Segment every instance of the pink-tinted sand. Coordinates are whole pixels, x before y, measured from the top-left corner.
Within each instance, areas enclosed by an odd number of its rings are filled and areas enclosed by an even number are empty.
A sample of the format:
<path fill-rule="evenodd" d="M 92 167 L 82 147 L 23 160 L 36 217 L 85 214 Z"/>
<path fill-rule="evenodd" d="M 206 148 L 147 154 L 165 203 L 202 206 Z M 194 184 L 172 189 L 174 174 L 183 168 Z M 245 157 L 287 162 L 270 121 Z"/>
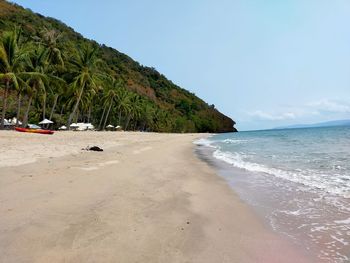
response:
<path fill-rule="evenodd" d="M 309 263 L 314 261 L 303 250 L 270 230 L 259 219 L 212 169 L 194 155 L 192 141 L 201 135 L 182 135 L 131 133 L 58 133 L 50 137 L 37 137 L 43 135 L 30 135 L 18 133 L 0 132 L 0 146 L 11 148 L 9 152 L 1 150 L 0 160 L 13 161 L 13 165 L 3 165 L 0 174 L 0 262 L 185 262 L 296 263 Z M 82 147 L 97 141 L 113 146 L 100 153 L 80 151 Z M 36 162 L 21 165 L 21 155 Z M 62 151 L 68 142 L 68 150 L 66 154 L 51 151 Z M 22 153 L 20 149 L 30 149 L 34 151 Z M 14 160 L 18 158 L 18 167 Z"/>

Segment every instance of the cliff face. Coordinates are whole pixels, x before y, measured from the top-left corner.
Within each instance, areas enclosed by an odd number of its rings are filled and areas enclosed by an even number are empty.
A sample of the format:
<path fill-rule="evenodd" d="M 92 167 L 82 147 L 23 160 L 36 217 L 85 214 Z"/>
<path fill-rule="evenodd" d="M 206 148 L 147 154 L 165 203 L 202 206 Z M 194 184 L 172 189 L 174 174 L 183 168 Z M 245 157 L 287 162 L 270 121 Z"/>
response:
<path fill-rule="evenodd" d="M 218 111 L 213 105 L 209 105 L 192 93 L 174 84 L 163 75 L 153 68 L 143 66 L 126 55 L 112 48 L 99 44 L 92 40 L 88 40 L 75 31 L 58 20 L 40 15 L 16 5 L 0 0 L 0 35 L 5 31 L 12 30 L 16 27 L 21 27 L 24 36 L 30 39 L 39 36 L 43 29 L 50 30 L 54 30 L 60 33 L 60 37 L 58 44 L 61 50 L 68 54 L 75 48 L 79 47 L 85 43 L 89 43 L 99 48 L 98 55 L 100 59 L 104 61 L 107 73 L 116 78 L 122 79 L 126 84 L 128 89 L 146 98 L 156 107 L 166 113 L 169 122 L 167 130 L 158 129 L 158 131 L 183 132 L 229 132 L 236 131 L 234 127 L 235 122 L 230 118 Z M 163 125 L 157 125 L 160 127 L 166 127 Z"/>

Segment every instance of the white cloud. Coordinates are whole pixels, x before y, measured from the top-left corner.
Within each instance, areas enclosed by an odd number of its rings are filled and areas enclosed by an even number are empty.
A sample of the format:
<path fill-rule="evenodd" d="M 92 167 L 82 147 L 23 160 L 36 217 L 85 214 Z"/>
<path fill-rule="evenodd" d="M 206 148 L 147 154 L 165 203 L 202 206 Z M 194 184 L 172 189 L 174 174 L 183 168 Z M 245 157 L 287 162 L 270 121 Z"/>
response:
<path fill-rule="evenodd" d="M 265 120 L 269 120 L 273 121 L 280 120 L 295 119 L 296 117 L 295 113 L 291 112 L 288 112 L 280 114 L 273 114 L 269 113 L 259 110 L 256 111 L 247 113 L 252 117 L 254 117 L 258 119 Z"/>
<path fill-rule="evenodd" d="M 350 103 L 326 99 L 323 99 L 321 100 L 309 103 L 306 105 L 308 106 L 315 109 L 319 112 L 323 112 L 340 113 L 350 113 Z"/>
<path fill-rule="evenodd" d="M 245 113 L 249 116 L 254 120 L 277 121 L 297 120 L 295 119 L 303 120 L 314 120 L 315 118 L 319 118 L 323 116 L 323 119 L 332 118 L 342 118 L 350 113 L 350 101 L 348 102 L 326 99 L 322 99 L 322 100 L 310 102 L 303 105 L 284 108 L 277 111 L 273 113 L 261 110 L 252 111 Z"/>

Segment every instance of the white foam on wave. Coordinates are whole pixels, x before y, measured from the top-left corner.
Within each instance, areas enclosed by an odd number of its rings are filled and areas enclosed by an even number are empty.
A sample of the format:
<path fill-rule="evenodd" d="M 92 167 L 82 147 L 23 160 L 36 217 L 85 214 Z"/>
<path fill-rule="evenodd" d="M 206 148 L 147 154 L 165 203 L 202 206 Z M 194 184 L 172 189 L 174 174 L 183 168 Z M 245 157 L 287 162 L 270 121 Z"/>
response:
<path fill-rule="evenodd" d="M 332 238 L 338 242 L 339 242 L 343 245 L 346 246 L 350 243 L 348 241 L 343 238 L 340 238 L 333 235 L 330 235 Z"/>
<path fill-rule="evenodd" d="M 350 224 L 350 217 L 344 220 L 338 220 L 334 221 L 335 223 L 340 224 Z"/>
<path fill-rule="evenodd" d="M 327 175 L 317 173 L 311 170 L 293 171 L 288 171 L 266 166 L 265 165 L 247 161 L 244 160 L 244 155 L 236 152 L 235 153 L 229 152 L 224 152 L 219 149 L 213 152 L 213 157 L 223 161 L 238 168 L 253 172 L 273 175 L 273 176 L 306 186 L 314 190 L 322 190 L 327 192 L 333 194 L 346 198 L 350 198 L 350 181 L 344 182 L 343 180 L 339 181 L 339 178 L 332 178 Z"/>
<path fill-rule="evenodd" d="M 299 209 L 291 211 L 287 210 L 282 210 L 278 212 L 283 213 L 287 215 L 296 216 L 304 215 L 309 213 L 309 210 L 307 209 Z"/>
<path fill-rule="evenodd" d="M 205 138 L 200 138 L 202 139 L 195 140 L 193 143 L 200 146 L 204 146 L 212 148 L 218 148 L 213 145 L 213 143 L 215 142 Z"/>
<path fill-rule="evenodd" d="M 249 142 L 249 140 L 232 139 L 231 139 L 226 139 L 221 142 L 223 142 L 229 144 L 240 144 Z"/>
<path fill-rule="evenodd" d="M 220 149 L 221 148 L 217 145 L 213 145 L 218 143 L 233 144 L 241 144 L 249 142 L 249 140 L 235 139 L 214 140 L 211 140 L 208 138 L 201 138 L 197 140 L 196 139 L 193 143 L 197 145 L 204 146 L 212 148 Z"/>

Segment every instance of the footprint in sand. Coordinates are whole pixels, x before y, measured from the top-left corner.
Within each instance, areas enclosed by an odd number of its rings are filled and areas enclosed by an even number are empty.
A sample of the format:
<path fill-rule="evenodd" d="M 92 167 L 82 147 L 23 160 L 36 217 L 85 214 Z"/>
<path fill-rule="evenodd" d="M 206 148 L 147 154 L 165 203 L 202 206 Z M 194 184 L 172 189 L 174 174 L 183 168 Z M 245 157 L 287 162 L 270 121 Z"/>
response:
<path fill-rule="evenodd" d="M 104 167 L 110 165 L 119 163 L 119 160 L 110 160 L 112 161 L 108 161 L 100 163 L 99 162 L 96 166 L 82 167 L 73 167 L 81 170 L 90 171 L 97 170 L 101 167 Z"/>
<path fill-rule="evenodd" d="M 136 150 L 133 151 L 134 154 L 140 154 L 141 153 L 152 149 L 152 147 L 146 147 Z"/>
<path fill-rule="evenodd" d="M 96 166 L 92 166 L 90 167 L 74 167 L 74 168 L 87 171 L 98 170 L 98 167 Z"/>
<path fill-rule="evenodd" d="M 117 160 L 113 160 L 104 162 L 97 164 L 101 167 L 104 167 L 105 166 L 119 163 L 119 161 Z"/>

